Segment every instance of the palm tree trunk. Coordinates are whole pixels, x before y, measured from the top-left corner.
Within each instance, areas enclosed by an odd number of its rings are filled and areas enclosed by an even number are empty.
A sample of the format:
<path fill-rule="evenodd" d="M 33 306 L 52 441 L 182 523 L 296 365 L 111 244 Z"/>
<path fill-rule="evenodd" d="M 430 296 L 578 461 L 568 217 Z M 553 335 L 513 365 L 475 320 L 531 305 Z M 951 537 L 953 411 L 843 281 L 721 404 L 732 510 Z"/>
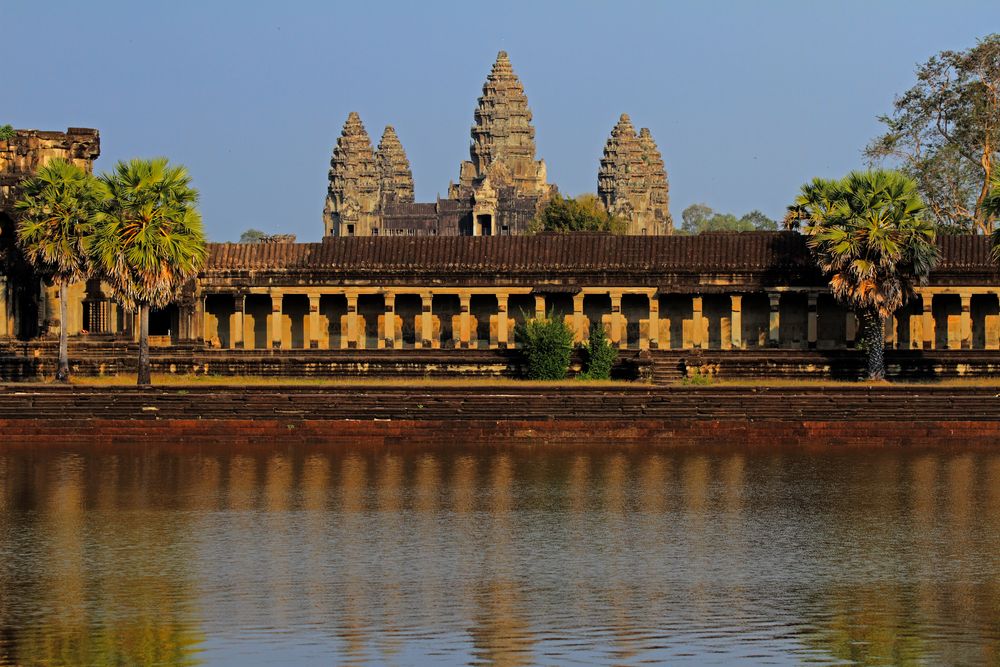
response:
<path fill-rule="evenodd" d="M 866 309 L 860 313 L 862 324 L 862 339 L 867 355 L 868 380 L 883 380 L 885 376 L 884 349 L 884 320 L 876 309 Z"/>
<path fill-rule="evenodd" d="M 58 364 L 55 379 L 58 382 L 69 382 L 70 371 L 68 360 L 68 306 L 67 302 L 68 284 L 68 280 L 61 278 L 59 282 L 60 318 L 60 327 L 58 357 Z"/>
<path fill-rule="evenodd" d="M 140 323 L 139 332 L 139 355 L 137 384 L 140 386 L 147 386 L 151 384 L 150 362 L 149 351 L 149 308 L 148 304 L 141 304 L 139 307 Z"/>

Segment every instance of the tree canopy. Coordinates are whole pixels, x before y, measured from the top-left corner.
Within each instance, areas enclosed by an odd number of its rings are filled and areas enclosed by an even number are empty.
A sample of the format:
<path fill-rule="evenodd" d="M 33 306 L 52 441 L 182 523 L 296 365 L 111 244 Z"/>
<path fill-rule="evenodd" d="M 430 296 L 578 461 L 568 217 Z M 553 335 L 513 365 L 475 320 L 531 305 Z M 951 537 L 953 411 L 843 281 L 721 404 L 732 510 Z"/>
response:
<path fill-rule="evenodd" d="M 911 298 L 916 284 L 925 282 L 939 255 L 933 223 L 923 215 L 924 206 L 914 180 L 899 171 L 873 170 L 852 172 L 842 180 L 815 179 L 804 185 L 790 209 L 796 218 L 804 222 L 803 232 L 809 236 L 808 243 L 819 267 L 829 278 L 831 290 L 836 298 L 854 311 L 862 322 L 862 340 L 868 354 L 869 378 L 878 379 L 884 376 L 884 352 L 883 322 Z"/>
<path fill-rule="evenodd" d="M 779 224 L 758 210 L 754 210 L 739 218 L 732 214 L 716 212 L 706 204 L 692 204 L 682 212 L 682 224 L 679 231 L 683 234 L 698 234 L 704 232 L 711 232 L 776 231 Z"/>
<path fill-rule="evenodd" d="M 5 124 L 0 127 L 0 140 L 10 140 L 16 136 L 16 131 L 11 124 Z"/>
<path fill-rule="evenodd" d="M 566 198 L 556 193 L 531 223 L 530 228 L 532 232 L 548 231 L 564 233 L 586 231 L 608 232 L 616 234 L 624 234 L 627 226 L 624 221 L 608 213 L 596 195 L 588 193 L 574 198 Z"/>
<path fill-rule="evenodd" d="M 269 236 L 268 234 L 255 228 L 251 228 L 242 233 L 238 242 L 240 243 L 247 244 L 258 243 Z"/>
<path fill-rule="evenodd" d="M 892 113 L 879 117 L 887 132 L 871 141 L 865 153 L 873 165 L 889 159 L 915 180 L 932 216 L 943 232 L 977 231 L 985 234 L 993 231 L 997 215 L 984 206 L 1000 151 L 1000 33 L 986 36 L 970 49 L 962 51 L 942 51 L 917 68 L 915 85 L 896 99 Z"/>

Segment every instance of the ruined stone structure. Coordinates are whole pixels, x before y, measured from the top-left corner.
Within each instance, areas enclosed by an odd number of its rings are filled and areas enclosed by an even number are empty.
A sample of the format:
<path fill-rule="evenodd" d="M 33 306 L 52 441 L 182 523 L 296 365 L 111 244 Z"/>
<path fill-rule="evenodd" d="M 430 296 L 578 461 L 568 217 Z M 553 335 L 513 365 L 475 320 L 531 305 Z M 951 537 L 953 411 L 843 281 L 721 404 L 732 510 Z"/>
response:
<path fill-rule="evenodd" d="M 11 140 L 0 140 L 0 338 L 16 336 L 24 338 L 36 335 L 46 327 L 45 293 L 40 289 L 40 281 L 20 259 L 20 255 L 13 246 L 15 238 L 13 206 L 19 195 L 19 183 L 53 159 L 64 159 L 92 173 L 93 163 L 100 154 L 100 138 L 97 129 L 81 128 L 70 128 L 65 132 L 20 129 Z M 87 302 L 87 310 L 110 312 L 108 299 L 89 300 L 86 285 L 80 284 L 70 287 L 70 298 L 82 305 Z M 71 331 L 84 328 L 83 320 L 75 320 L 70 323 Z"/>
<path fill-rule="evenodd" d="M 628 114 L 622 114 L 606 143 L 598 177 L 598 196 L 608 212 L 627 222 L 626 233 L 632 235 L 656 235 L 672 233 L 672 221 L 669 211 L 669 199 L 666 173 L 662 157 L 649 130 L 645 127 L 637 135 Z"/>
<path fill-rule="evenodd" d="M 512 235 L 525 232 L 539 209 L 556 189 L 546 181 L 545 161 L 537 160 L 532 119 L 523 86 L 513 71 L 507 54 L 501 50 L 486 81 L 474 115 L 470 160 L 461 163 L 458 184 L 449 185 L 448 198 L 431 203 L 414 203 L 412 172 L 403 147 L 392 126 L 387 127 L 377 150 L 372 152 L 371 143 L 358 115 L 352 112 L 337 143 L 331 163 L 330 182 L 324 217 L 326 236 L 458 236 Z"/>

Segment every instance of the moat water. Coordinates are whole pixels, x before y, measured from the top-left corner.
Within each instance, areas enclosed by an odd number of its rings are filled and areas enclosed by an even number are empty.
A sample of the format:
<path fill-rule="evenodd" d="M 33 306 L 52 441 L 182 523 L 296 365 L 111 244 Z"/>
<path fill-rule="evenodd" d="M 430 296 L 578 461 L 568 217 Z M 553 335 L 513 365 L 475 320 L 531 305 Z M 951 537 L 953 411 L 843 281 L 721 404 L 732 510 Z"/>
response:
<path fill-rule="evenodd" d="M 934 450 L 808 448 L 752 451 L 733 444 L 712 449 L 549 447 L 294 448 L 164 447 L 138 443 L 133 448 L 0 448 L 0 665 L 502 664 L 1000 664 L 1000 449 Z"/>

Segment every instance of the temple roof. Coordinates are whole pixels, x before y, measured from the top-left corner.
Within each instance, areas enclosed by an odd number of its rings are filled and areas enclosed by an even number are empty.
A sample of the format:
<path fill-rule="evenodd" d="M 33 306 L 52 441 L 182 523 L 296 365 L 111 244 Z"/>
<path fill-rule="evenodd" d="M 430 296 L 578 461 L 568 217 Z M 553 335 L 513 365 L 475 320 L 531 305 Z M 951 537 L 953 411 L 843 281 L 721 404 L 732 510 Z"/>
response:
<path fill-rule="evenodd" d="M 345 274 L 404 273 L 443 275 L 477 273 L 566 275 L 576 273 L 756 273 L 818 275 L 802 235 L 794 232 L 746 232 L 742 233 L 712 233 L 690 236 L 622 236 L 583 233 L 560 235 L 477 237 L 329 237 L 318 243 L 288 244 L 209 244 L 209 259 L 204 274 L 247 271 L 310 272 Z M 935 274 L 998 274 L 998 267 L 991 257 L 991 245 L 987 236 L 941 236 L 942 259 Z"/>

